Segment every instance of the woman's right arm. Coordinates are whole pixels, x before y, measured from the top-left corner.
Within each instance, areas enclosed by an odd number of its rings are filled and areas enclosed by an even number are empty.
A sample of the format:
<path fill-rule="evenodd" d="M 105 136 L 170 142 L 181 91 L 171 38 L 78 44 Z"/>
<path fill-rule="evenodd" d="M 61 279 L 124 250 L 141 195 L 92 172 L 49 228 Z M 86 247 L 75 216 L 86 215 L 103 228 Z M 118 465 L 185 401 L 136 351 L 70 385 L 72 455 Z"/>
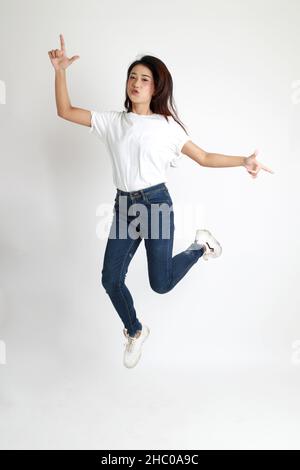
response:
<path fill-rule="evenodd" d="M 74 62 L 80 56 L 74 56 L 69 59 L 66 55 L 65 45 L 63 35 L 60 34 L 61 49 L 59 49 L 48 51 L 49 58 L 55 70 L 55 93 L 57 112 L 58 116 L 69 121 L 79 124 L 91 127 L 91 111 L 84 109 L 72 106 L 68 94 L 66 78 L 66 68 Z"/>

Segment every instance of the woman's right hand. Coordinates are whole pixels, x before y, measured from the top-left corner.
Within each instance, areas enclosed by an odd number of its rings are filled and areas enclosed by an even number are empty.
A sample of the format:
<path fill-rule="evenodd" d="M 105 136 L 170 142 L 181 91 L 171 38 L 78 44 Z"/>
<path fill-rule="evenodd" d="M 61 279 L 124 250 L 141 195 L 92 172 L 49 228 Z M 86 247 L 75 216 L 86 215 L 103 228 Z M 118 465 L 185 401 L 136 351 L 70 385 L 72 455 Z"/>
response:
<path fill-rule="evenodd" d="M 61 49 L 57 49 L 49 51 L 48 52 L 49 57 L 52 64 L 55 70 L 61 70 L 65 69 L 81 56 L 76 55 L 70 58 L 67 57 L 65 48 L 65 44 L 64 39 L 62 34 L 60 34 L 60 37 Z"/>

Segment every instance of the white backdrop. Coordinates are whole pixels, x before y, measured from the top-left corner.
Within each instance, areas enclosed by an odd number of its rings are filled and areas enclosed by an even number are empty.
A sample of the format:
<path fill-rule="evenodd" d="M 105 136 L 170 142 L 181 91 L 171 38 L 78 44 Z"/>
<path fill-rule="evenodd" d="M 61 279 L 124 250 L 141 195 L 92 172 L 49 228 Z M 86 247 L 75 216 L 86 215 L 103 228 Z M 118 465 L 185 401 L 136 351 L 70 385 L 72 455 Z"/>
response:
<path fill-rule="evenodd" d="M 0 346 L 1 403 L 0 440 L 1 449 L 180 449 L 299 448 L 300 336 L 299 303 L 299 125 L 300 109 L 299 22 L 300 6 L 297 0 L 199 1 L 129 2 L 85 0 L 25 1 L 1 0 L 0 32 L 1 140 L 0 209 L 1 213 Z M 247 157 L 258 147 L 258 160 L 273 169 L 274 175 L 263 171 L 253 180 L 244 168 L 205 168 L 183 155 L 178 168 L 169 168 L 167 185 L 173 199 L 176 225 L 173 256 L 192 243 L 196 228 L 207 227 L 221 243 L 224 251 L 219 259 L 198 262 L 171 292 L 163 295 L 152 292 L 148 281 L 145 248 L 142 242 L 129 267 L 126 282 L 132 294 L 139 319 L 149 325 L 151 334 L 144 346 L 141 361 L 132 371 L 122 365 L 124 343 L 123 326 L 100 281 L 106 239 L 98 236 L 98 208 L 112 203 L 115 194 L 109 157 L 104 145 L 84 127 L 56 117 L 53 70 L 47 51 L 60 47 L 59 34 L 64 34 L 68 56 L 81 55 L 66 71 L 71 104 L 86 109 L 123 110 L 127 67 L 139 54 L 148 53 L 163 59 L 173 76 L 175 101 L 179 115 L 197 145 L 210 152 Z M 188 205 L 198 208 L 198 219 L 186 215 Z"/>

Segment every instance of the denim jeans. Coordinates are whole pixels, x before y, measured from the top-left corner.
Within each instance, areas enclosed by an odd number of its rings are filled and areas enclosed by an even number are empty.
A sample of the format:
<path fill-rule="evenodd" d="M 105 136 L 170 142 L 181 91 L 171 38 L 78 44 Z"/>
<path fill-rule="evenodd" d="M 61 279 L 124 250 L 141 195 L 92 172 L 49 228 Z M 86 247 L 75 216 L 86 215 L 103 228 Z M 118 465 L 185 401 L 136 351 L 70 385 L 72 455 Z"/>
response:
<path fill-rule="evenodd" d="M 142 329 L 142 325 L 138 319 L 132 296 L 125 283 L 125 279 L 130 263 L 143 238 L 146 250 L 149 282 L 151 287 L 155 292 L 163 294 L 169 292 L 186 274 L 204 253 L 205 247 L 194 242 L 184 251 L 172 256 L 174 235 L 174 216 L 172 199 L 165 183 L 160 183 L 140 190 L 128 192 L 117 189 L 114 202 L 113 217 L 104 255 L 101 282 L 113 305 L 130 336 L 134 336 L 137 331 Z"/>

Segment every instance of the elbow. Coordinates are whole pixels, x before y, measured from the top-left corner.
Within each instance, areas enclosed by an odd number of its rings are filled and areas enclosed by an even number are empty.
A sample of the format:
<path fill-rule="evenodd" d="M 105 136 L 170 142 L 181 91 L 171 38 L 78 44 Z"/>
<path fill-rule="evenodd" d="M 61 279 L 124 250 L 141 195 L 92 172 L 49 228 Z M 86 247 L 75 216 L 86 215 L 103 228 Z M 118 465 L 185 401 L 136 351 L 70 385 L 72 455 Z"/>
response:
<path fill-rule="evenodd" d="M 208 165 L 208 152 L 202 152 L 201 155 L 199 155 L 198 163 L 202 166 L 207 167 Z"/>
<path fill-rule="evenodd" d="M 57 116 L 64 119 L 68 119 L 67 116 L 69 115 L 70 109 L 70 108 L 62 110 L 57 110 Z"/>

